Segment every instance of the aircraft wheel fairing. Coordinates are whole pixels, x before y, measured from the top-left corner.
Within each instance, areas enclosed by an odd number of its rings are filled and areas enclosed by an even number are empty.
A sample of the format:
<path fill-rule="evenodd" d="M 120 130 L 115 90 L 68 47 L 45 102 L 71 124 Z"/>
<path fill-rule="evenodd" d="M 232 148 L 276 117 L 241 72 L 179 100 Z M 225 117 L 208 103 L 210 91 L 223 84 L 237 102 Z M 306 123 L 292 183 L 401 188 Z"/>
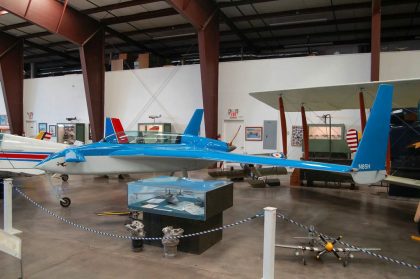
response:
<path fill-rule="evenodd" d="M 66 174 L 65 174 L 61 175 L 61 177 L 62 181 L 67 182 L 69 178 L 70 177 Z"/>
<path fill-rule="evenodd" d="M 67 197 L 64 197 L 60 199 L 60 204 L 61 206 L 67 208 L 65 207 L 69 207 L 71 203 L 71 199 Z"/>

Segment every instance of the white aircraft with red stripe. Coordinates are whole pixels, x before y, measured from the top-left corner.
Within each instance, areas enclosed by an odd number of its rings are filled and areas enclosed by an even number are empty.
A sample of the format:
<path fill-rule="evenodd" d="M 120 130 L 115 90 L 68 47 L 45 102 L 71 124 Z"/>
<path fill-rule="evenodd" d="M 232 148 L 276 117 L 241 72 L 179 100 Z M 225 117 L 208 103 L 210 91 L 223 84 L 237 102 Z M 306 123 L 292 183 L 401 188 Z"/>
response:
<path fill-rule="evenodd" d="M 0 133 L 0 178 L 12 177 L 19 175 L 39 175 L 44 173 L 44 171 L 34 168 L 38 163 L 45 159 L 50 155 L 54 153 L 62 150 L 68 147 L 68 145 L 59 143 L 13 135 Z"/>

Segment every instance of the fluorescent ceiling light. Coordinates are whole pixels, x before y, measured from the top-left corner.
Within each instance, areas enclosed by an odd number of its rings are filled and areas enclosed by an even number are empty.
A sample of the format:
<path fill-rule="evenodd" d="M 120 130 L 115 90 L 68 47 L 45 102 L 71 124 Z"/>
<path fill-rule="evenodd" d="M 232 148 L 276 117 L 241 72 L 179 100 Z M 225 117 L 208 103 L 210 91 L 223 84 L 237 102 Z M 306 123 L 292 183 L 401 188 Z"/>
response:
<path fill-rule="evenodd" d="M 8 11 L 4 10 L 0 10 L 0 15 L 4 15 L 10 13 Z"/>
<path fill-rule="evenodd" d="M 179 34 L 173 35 L 163 36 L 157 37 L 153 37 L 153 40 L 165 39 L 170 38 L 182 37 L 187 36 L 194 35 L 197 33 L 187 33 L 185 34 Z"/>
<path fill-rule="evenodd" d="M 320 46 L 324 46 L 333 45 L 333 42 L 325 42 L 323 43 L 311 43 L 297 44 L 285 45 L 284 48 L 294 48 L 305 47 Z"/>
<path fill-rule="evenodd" d="M 328 21 L 328 19 L 326 18 L 319 18 L 317 19 L 310 19 L 306 20 L 292 21 L 285 22 L 271 23 L 268 25 L 273 26 L 284 26 L 298 24 L 310 23 L 323 22 Z"/>

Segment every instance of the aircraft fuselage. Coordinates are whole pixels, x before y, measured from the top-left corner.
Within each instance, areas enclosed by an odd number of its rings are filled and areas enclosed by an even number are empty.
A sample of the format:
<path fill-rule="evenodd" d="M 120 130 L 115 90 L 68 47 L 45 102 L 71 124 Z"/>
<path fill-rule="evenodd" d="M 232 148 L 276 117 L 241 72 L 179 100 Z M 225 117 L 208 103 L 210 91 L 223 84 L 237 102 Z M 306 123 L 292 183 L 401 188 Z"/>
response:
<path fill-rule="evenodd" d="M 65 157 L 65 152 L 60 152 L 53 155 L 42 162 L 38 167 L 50 173 L 81 174 L 91 174 L 95 175 L 110 174 L 150 173 L 151 172 L 168 172 L 197 170 L 209 167 L 215 163 L 214 161 L 171 157 L 160 157 L 148 156 L 146 150 L 156 148 L 173 148 L 175 144 L 131 144 L 123 145 L 100 143 L 94 143 L 94 144 L 77 147 L 77 152 L 84 156 L 84 162 L 66 162 Z M 135 150 L 138 155 L 140 149 L 146 152 L 145 156 L 131 156 L 130 152 Z M 113 152 L 122 150 L 127 152 L 127 156 L 112 156 Z M 189 148 L 187 145 L 177 144 L 178 148 L 182 147 Z"/>

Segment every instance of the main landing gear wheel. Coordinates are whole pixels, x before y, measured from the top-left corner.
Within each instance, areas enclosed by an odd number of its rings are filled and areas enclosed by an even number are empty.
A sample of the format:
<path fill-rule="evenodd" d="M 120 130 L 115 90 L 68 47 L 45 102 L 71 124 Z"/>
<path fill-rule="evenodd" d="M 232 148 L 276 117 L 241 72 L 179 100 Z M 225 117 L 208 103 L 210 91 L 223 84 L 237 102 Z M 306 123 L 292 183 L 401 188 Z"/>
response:
<path fill-rule="evenodd" d="M 61 177 L 62 181 L 67 182 L 69 178 L 70 177 L 66 174 L 65 174 L 61 175 Z"/>
<path fill-rule="evenodd" d="M 71 199 L 67 197 L 64 197 L 60 199 L 60 204 L 61 206 L 67 208 L 65 207 L 69 207 L 71 203 Z"/>

